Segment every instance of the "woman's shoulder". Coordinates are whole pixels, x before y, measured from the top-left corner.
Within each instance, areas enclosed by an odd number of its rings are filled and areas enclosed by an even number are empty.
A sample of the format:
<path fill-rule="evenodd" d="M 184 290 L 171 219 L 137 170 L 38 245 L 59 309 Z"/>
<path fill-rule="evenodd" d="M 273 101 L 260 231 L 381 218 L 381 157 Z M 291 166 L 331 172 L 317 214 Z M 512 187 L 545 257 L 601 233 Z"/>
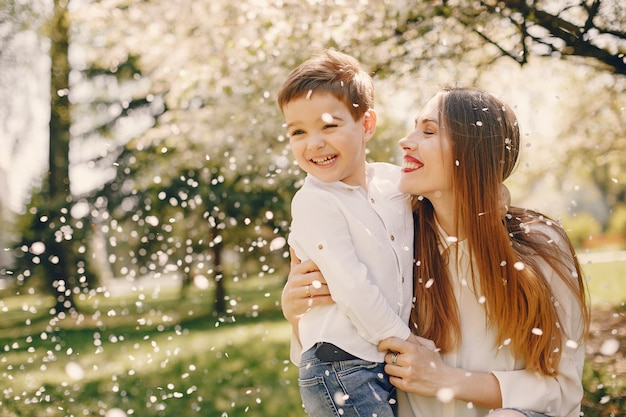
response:
<path fill-rule="evenodd" d="M 566 243 L 567 237 L 567 233 L 559 221 L 539 212 L 529 209 L 525 209 L 516 207 L 512 207 L 507 215 L 507 216 L 514 217 L 519 224 L 520 229 L 529 234 L 544 236 L 549 243 L 555 243 L 560 246 Z"/>

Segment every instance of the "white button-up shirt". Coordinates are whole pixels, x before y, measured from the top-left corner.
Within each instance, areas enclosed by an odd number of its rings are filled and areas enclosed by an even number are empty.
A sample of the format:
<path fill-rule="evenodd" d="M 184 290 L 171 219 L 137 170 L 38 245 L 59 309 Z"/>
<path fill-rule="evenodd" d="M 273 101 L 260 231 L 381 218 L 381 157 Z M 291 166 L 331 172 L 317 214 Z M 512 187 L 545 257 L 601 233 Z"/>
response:
<path fill-rule="evenodd" d="M 446 233 L 440 228 L 440 250 L 450 252 L 448 265 L 460 314 L 462 341 L 455 350 L 442 355 L 445 364 L 471 371 L 491 372 L 498 379 L 501 391 L 503 407 L 533 410 L 552 416 L 567 417 L 578 417 L 583 394 L 582 375 L 584 360 L 584 345 L 579 339 L 582 331 L 582 320 L 580 307 L 575 297 L 553 270 L 545 263 L 541 262 L 541 271 L 552 287 L 556 298 L 561 327 L 569 337 L 579 343 L 564 344 L 557 377 L 543 376 L 525 369 L 524 361 L 514 356 L 508 346 L 499 346 L 495 343 L 496 331 L 486 326 L 486 312 L 479 300 L 480 289 L 472 287 L 467 242 L 448 243 Z M 421 397 L 414 394 L 399 393 L 399 417 L 485 417 L 489 410 L 456 400 L 445 403 L 431 397 Z M 568 254 L 568 249 L 558 234 L 544 224 L 531 224 L 531 228 L 540 229 Z M 512 327 L 518 324 L 510 323 Z"/>
<path fill-rule="evenodd" d="M 367 167 L 368 190 L 340 182 L 323 182 L 309 175 L 292 200 L 292 223 L 288 242 L 300 260 L 312 259 L 319 268 L 326 280 L 335 304 L 310 309 L 299 321 L 300 347 L 296 341 L 292 341 L 292 361 L 298 364 L 301 351 L 306 351 L 317 342 L 331 343 L 356 356 L 369 361 L 384 362 L 384 353 L 377 350 L 377 343 L 388 337 L 408 338 L 410 334 L 408 323 L 412 299 L 413 224 L 409 197 L 399 192 L 397 186 L 401 168 L 387 163 L 371 163 Z"/>

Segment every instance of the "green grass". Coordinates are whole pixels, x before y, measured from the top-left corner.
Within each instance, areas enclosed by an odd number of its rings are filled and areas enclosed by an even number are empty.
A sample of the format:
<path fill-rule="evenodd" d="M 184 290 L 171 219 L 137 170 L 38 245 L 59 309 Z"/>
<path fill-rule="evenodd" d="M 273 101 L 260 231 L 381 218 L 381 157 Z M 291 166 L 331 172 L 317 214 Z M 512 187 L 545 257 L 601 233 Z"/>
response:
<path fill-rule="evenodd" d="M 587 263 L 582 266 L 588 282 L 591 299 L 592 308 L 608 308 L 626 303 L 626 262 L 612 262 L 610 263 Z"/>
<path fill-rule="evenodd" d="M 0 346 L 4 351 L 0 361 L 0 416 L 64 416 L 105 415 L 108 409 L 120 408 L 130 415 L 143 416 L 303 416 L 296 383 L 297 371 L 288 361 L 290 329 L 277 305 L 283 282 L 281 276 L 249 279 L 229 284 L 231 314 L 221 318 L 212 315 L 212 291 L 192 291 L 182 303 L 175 293 L 162 293 L 154 299 L 139 291 L 118 299 L 98 293 L 80 301 L 83 313 L 80 317 L 51 322 L 38 316 L 49 308 L 36 298 L 3 299 L 0 305 L 10 316 L 0 334 Z"/>
<path fill-rule="evenodd" d="M 0 304 L 0 417 L 94 416 L 117 417 L 108 411 L 119 407 L 127 416 L 154 417 L 216 416 L 221 417 L 258 416 L 268 417 L 289 416 L 304 417 L 297 387 L 297 368 L 288 362 L 290 327 L 282 316 L 278 305 L 284 277 L 266 275 L 227 283 L 229 314 L 223 318 L 212 315 L 212 290 L 192 290 L 182 302 L 176 292 L 154 292 L 138 290 L 120 297 L 94 292 L 80 300 L 81 316 L 53 321 L 46 315 L 52 300 L 31 295 L 2 298 Z M 585 417 L 604 417 L 626 415 L 625 385 L 623 376 L 623 351 L 611 358 L 598 354 L 597 347 L 589 353 L 585 371 Z M 623 345 L 624 308 L 619 306 L 626 295 L 626 264 L 585 264 L 593 306 L 610 312 L 604 329 L 597 330 L 596 346 L 603 338 L 617 337 Z"/>

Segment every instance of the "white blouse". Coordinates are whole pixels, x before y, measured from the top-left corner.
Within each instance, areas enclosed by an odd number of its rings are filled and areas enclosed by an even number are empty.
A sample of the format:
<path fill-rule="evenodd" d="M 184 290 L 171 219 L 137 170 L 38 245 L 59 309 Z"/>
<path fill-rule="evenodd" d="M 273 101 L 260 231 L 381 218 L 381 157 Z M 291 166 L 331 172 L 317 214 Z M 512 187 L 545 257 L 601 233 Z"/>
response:
<path fill-rule="evenodd" d="M 502 395 L 503 407 L 533 410 L 552 416 L 567 417 L 578 417 L 583 394 L 582 377 L 584 358 L 584 347 L 580 337 L 583 326 L 580 306 L 575 297 L 554 271 L 544 261 L 540 268 L 552 286 L 557 299 L 557 310 L 561 320 L 561 327 L 572 340 L 563 343 L 561 359 L 558 368 L 558 376 L 553 377 L 545 376 L 526 370 L 524 361 L 513 356 L 508 346 L 497 346 L 495 342 L 495 330 L 487 327 L 485 310 L 480 302 L 480 289 L 472 288 L 467 242 L 448 243 L 446 233 L 440 228 L 442 237 L 440 251 L 449 251 L 449 268 L 460 313 L 462 339 L 457 349 L 441 356 L 446 364 L 471 371 L 490 372 L 498 379 Z M 421 397 L 414 394 L 399 393 L 399 417 L 484 417 L 490 411 L 457 399 L 444 404 L 435 398 Z M 534 224 L 530 228 L 540 229 L 549 236 L 568 253 L 565 244 L 556 232 L 544 224 Z"/>

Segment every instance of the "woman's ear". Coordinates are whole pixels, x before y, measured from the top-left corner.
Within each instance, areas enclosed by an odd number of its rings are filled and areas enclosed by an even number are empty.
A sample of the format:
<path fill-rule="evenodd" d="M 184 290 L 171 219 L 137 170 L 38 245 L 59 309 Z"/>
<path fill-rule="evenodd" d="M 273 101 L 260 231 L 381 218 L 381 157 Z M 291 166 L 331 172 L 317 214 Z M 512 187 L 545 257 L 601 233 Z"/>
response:
<path fill-rule="evenodd" d="M 373 109 L 369 109 L 363 116 L 363 124 L 366 140 L 370 140 L 374 133 L 376 128 L 377 118 L 376 113 Z"/>

